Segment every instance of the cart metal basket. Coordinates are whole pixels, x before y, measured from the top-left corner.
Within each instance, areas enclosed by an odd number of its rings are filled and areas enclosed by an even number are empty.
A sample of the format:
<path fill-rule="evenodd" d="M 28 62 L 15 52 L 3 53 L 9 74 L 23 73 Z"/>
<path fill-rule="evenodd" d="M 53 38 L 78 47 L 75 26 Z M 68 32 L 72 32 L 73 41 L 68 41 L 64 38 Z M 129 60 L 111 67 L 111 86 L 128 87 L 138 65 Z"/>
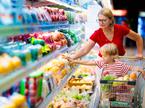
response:
<path fill-rule="evenodd" d="M 110 107 L 121 107 L 132 108 L 134 106 L 135 94 L 135 89 L 136 81 L 121 81 L 115 80 L 117 81 L 113 80 L 108 81 L 104 80 L 102 80 L 100 81 L 101 87 L 101 100 L 105 99 L 109 99 L 108 100 L 110 103 Z"/>
<path fill-rule="evenodd" d="M 144 108 L 142 107 L 141 106 L 141 99 L 139 99 L 138 95 L 141 89 L 141 87 L 139 90 L 138 81 L 139 79 L 140 81 L 141 74 L 138 74 L 138 79 L 135 81 L 130 81 L 114 80 L 100 80 L 100 92 L 101 90 L 100 101 L 99 108 Z M 121 62 L 122 61 L 130 65 L 134 66 L 138 66 L 142 68 L 144 68 L 145 64 L 144 58 L 143 60 L 137 60 L 133 57 L 123 57 L 125 58 L 121 58 Z"/>

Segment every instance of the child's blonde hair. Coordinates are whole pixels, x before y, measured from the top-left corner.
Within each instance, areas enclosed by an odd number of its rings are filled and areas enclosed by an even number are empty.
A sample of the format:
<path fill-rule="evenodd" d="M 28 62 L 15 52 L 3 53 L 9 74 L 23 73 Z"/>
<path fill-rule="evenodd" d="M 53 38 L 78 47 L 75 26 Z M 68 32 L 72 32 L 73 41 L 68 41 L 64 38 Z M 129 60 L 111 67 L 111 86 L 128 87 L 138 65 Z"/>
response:
<path fill-rule="evenodd" d="M 109 43 L 104 45 L 100 48 L 101 55 L 102 54 L 104 56 L 109 55 L 113 57 L 114 59 L 117 58 L 118 58 L 118 50 L 117 46 L 113 43 Z"/>

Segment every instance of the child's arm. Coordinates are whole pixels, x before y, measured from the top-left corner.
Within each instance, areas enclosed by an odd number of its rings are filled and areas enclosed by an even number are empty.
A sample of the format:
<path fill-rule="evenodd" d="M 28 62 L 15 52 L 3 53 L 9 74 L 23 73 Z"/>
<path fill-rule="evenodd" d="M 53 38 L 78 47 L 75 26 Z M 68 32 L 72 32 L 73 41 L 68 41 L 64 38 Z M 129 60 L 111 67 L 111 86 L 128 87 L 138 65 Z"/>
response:
<path fill-rule="evenodd" d="M 69 59 L 70 62 L 78 64 L 87 65 L 97 65 L 97 63 L 93 60 L 75 60 Z"/>

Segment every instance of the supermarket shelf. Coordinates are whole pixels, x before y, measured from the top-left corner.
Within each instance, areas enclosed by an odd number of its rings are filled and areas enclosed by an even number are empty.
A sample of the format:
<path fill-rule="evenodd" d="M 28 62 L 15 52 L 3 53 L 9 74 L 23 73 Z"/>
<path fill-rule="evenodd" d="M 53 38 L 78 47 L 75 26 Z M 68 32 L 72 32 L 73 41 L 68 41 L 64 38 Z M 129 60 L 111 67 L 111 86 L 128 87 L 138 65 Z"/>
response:
<path fill-rule="evenodd" d="M 71 77 L 74 73 L 77 67 L 74 68 L 73 67 L 71 72 L 70 72 L 63 78 L 58 86 L 54 88 L 54 90 L 50 93 L 52 94 L 49 94 L 45 100 L 37 107 L 40 108 L 46 108 L 48 105 L 53 99 L 62 89 Z"/>
<path fill-rule="evenodd" d="M 70 9 L 81 12 L 85 12 L 86 10 L 80 7 L 76 6 L 72 6 L 66 3 L 56 0 L 39 0 L 41 1 L 44 2 L 42 1 L 47 1 L 51 3 L 53 3 L 60 6 L 63 6 Z M 41 2 L 40 3 L 41 6 Z"/>
<path fill-rule="evenodd" d="M 73 28 L 79 28 L 85 25 L 85 23 L 78 23 L 74 24 L 70 24 L 70 26 L 68 27 Z"/>
<path fill-rule="evenodd" d="M 27 33 L 30 33 L 42 31 L 46 31 L 50 30 L 48 31 L 60 29 L 67 28 L 70 26 L 68 22 L 69 21 L 64 21 L 66 22 L 52 23 L 40 25 L 21 25 L 17 26 L 19 25 L 15 26 L 17 25 L 13 26 L 12 25 L 8 26 L 4 26 L 0 27 L 0 35 L 3 37 L 13 36 Z"/>
<path fill-rule="evenodd" d="M 0 76 L 0 93 L 1 93 L 6 90 L 10 88 L 13 84 L 15 84 L 23 78 L 27 77 L 29 74 L 38 69 L 45 64 L 50 60 L 56 58 L 56 56 L 60 54 L 61 53 L 68 52 L 66 51 L 71 51 L 75 49 L 79 46 L 79 43 L 71 47 L 64 47 L 60 49 L 55 51 L 47 56 L 44 57 L 40 59 L 39 60 L 32 63 L 29 63 L 27 66 L 20 69 L 16 71 L 4 76 Z"/>

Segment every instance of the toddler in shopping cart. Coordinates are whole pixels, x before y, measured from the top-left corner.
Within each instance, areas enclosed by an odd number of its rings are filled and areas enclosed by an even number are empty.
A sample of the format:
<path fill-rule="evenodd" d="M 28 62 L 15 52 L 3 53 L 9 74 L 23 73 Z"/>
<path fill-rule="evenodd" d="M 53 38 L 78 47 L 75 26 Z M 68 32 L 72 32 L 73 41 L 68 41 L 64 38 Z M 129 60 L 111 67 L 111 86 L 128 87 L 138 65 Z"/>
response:
<path fill-rule="evenodd" d="M 103 74 L 107 74 L 106 73 L 111 75 L 115 75 L 117 77 L 122 77 L 126 75 L 126 73 L 127 75 L 129 71 L 141 72 L 144 79 L 145 77 L 145 71 L 142 69 L 138 67 L 132 66 L 129 65 L 121 61 L 119 61 L 118 50 L 116 45 L 112 43 L 107 43 L 109 44 L 106 44 L 100 48 L 100 51 L 102 55 L 102 59 L 100 60 L 74 60 L 69 58 L 65 58 L 72 63 L 80 64 L 85 65 L 97 65 L 100 69 L 103 68 Z"/>

